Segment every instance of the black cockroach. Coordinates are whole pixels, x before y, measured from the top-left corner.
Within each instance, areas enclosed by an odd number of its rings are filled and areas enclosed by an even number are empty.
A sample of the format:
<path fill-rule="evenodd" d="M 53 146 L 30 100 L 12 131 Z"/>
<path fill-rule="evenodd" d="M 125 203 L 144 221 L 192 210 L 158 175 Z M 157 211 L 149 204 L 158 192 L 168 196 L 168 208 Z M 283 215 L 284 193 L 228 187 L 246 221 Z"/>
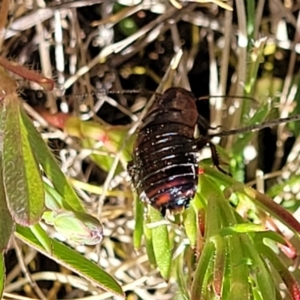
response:
<path fill-rule="evenodd" d="M 145 116 L 139 129 L 133 152 L 133 159 L 128 165 L 128 172 L 132 180 L 133 185 L 137 192 L 141 200 L 149 203 L 165 216 L 166 210 L 173 212 L 179 211 L 189 206 L 190 201 L 194 198 L 198 183 L 198 152 L 208 144 L 211 150 L 213 163 L 221 172 L 227 173 L 221 169 L 218 154 L 214 145 L 211 141 L 212 136 L 221 136 L 255 130 L 277 124 L 278 120 L 267 122 L 260 124 L 239 129 L 222 132 L 212 135 L 208 135 L 208 130 L 211 128 L 208 123 L 203 117 L 199 115 L 196 105 L 196 99 L 192 93 L 182 88 L 176 87 L 172 87 L 165 91 L 164 94 L 156 96 L 154 102 Z M 288 122 L 294 120 L 299 120 L 300 116 L 295 116 L 284 119 L 280 119 L 280 122 Z M 200 134 L 196 139 L 195 135 L 197 129 Z"/>
<path fill-rule="evenodd" d="M 189 92 L 182 88 L 174 87 L 168 89 L 164 94 L 157 96 L 153 104 L 145 117 L 139 130 L 133 154 L 133 159 L 128 165 L 128 171 L 134 185 L 142 201 L 146 201 L 159 210 L 165 215 L 166 210 L 175 211 L 186 208 L 194 197 L 196 192 L 198 181 L 198 151 L 208 144 L 211 148 L 213 163 L 220 171 L 224 172 L 219 166 L 219 159 L 214 144 L 212 144 L 207 134 L 209 127 L 208 123 L 198 114 L 196 103 L 196 99 L 191 92 Z M 198 127 L 200 134 L 200 138 L 195 138 L 195 130 Z"/>

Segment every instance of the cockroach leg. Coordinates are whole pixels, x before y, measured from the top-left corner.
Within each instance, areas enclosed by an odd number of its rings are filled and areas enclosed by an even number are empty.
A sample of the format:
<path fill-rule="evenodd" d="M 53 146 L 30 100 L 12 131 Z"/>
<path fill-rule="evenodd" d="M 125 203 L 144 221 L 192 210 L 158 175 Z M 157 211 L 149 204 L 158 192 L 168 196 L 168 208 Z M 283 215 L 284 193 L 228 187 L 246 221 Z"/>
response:
<path fill-rule="evenodd" d="M 211 141 L 209 137 L 203 137 L 203 136 L 199 138 L 196 143 L 198 149 L 200 150 L 206 146 L 207 145 L 209 145 L 211 151 L 212 159 L 214 166 L 221 172 L 227 175 L 231 175 L 220 167 L 220 161 L 218 153 L 215 146 Z"/>
<path fill-rule="evenodd" d="M 220 161 L 218 153 L 214 144 L 210 141 L 209 140 L 209 144 L 208 142 L 211 152 L 212 156 L 212 160 L 215 167 L 221 172 L 227 175 L 232 175 L 228 172 L 227 172 L 220 167 Z"/>

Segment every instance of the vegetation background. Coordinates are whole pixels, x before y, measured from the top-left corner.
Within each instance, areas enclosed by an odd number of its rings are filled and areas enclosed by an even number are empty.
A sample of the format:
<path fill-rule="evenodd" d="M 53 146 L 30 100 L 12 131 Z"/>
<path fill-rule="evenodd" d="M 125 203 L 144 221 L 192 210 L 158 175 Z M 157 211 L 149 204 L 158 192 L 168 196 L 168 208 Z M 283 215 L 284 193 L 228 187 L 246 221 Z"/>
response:
<path fill-rule="evenodd" d="M 164 218 L 151 207 L 146 208 L 133 193 L 126 171 L 127 162 L 130 160 L 136 130 L 155 92 L 162 92 L 171 86 L 179 86 L 192 91 L 196 97 L 206 98 L 197 103 L 201 115 L 208 119 L 213 126 L 221 126 L 223 131 L 299 114 L 299 0 L 196 1 L 180 0 L 1 1 L 0 24 L 2 31 L 1 56 L 38 73 L 37 74 L 7 66 L 2 59 L 0 78 L 3 149 L 1 149 L 0 193 L 3 190 L 2 214 L 8 214 L 0 223 L 2 272 L 0 277 L 3 299 L 300 299 L 298 255 L 300 224 L 296 220 L 299 219 L 299 123 L 280 123 L 277 127 L 215 139 L 224 168 L 228 168 L 232 176 L 222 174 L 213 168 L 206 148 L 201 153 L 201 169 L 197 198 L 192 202 L 191 207 L 181 214 Z M 26 110 L 68 179 L 66 182 L 23 111 Z M 33 186 L 33 172 L 42 173 L 43 181 L 40 186 Z M 25 171 L 22 178 L 20 174 L 9 173 L 11 162 Z M 37 202 L 37 191 L 46 196 L 46 211 L 43 212 L 43 200 Z M 23 186 L 28 197 L 22 202 L 16 192 Z M 30 213 L 18 217 L 18 209 L 24 205 Z M 53 91 L 43 76 L 56 80 Z M 16 80 L 20 89 L 19 96 L 13 91 Z M 36 212 L 34 208 L 42 203 L 42 210 Z M 11 148 L 21 155 L 13 156 Z"/>

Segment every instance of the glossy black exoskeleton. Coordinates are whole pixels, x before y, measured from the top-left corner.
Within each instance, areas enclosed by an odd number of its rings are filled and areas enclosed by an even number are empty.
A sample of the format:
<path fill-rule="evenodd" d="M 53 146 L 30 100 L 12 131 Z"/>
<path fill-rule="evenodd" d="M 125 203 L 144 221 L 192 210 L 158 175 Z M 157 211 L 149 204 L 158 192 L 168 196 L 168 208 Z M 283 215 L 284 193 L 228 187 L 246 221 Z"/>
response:
<path fill-rule="evenodd" d="M 182 88 L 174 87 L 166 90 L 164 94 L 157 96 L 153 104 L 142 121 L 142 124 L 139 130 L 133 153 L 133 159 L 128 165 L 128 172 L 132 179 L 132 182 L 142 201 L 146 201 L 165 215 L 166 210 L 173 212 L 179 211 L 189 206 L 190 201 L 194 198 L 198 183 L 198 151 L 208 144 L 212 152 L 212 157 L 214 165 L 220 170 L 224 172 L 219 166 L 219 161 L 217 152 L 215 147 L 211 142 L 207 134 L 209 127 L 208 123 L 199 115 L 196 104 L 196 99 L 192 93 Z M 195 138 L 196 128 L 200 132 L 200 136 Z"/>

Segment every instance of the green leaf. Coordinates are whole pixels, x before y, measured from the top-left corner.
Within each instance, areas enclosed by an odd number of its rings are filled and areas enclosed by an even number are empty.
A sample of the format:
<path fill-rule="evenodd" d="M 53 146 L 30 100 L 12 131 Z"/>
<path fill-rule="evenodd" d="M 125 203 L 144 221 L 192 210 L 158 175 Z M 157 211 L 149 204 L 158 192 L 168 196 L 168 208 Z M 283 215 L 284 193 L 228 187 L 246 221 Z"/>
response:
<path fill-rule="evenodd" d="M 44 194 L 43 185 L 39 168 L 34 156 L 28 137 L 27 131 L 20 117 L 20 105 L 17 95 L 7 95 L 5 99 L 6 111 L 7 109 L 4 127 L 3 146 L 2 160 L 3 162 L 3 178 L 9 210 L 14 220 L 19 224 L 26 226 L 36 223 L 41 217 L 44 207 Z"/>
<path fill-rule="evenodd" d="M 231 264 L 230 273 L 230 279 L 231 283 L 229 296 L 228 299 L 232 300 L 249 299 L 248 271 L 248 267 L 246 264 L 241 241 L 240 236 L 233 235 L 228 238 L 228 249 L 230 260 L 230 266 Z"/>
<path fill-rule="evenodd" d="M 3 187 L 2 183 L 0 183 L 0 234 L 0 252 L 4 252 L 3 251 L 8 249 L 12 235 L 15 229 L 15 223 L 12 219 L 12 218 L 8 210 L 5 200 L 3 197 L 1 185 Z"/>
<path fill-rule="evenodd" d="M 295 233 L 295 237 L 299 240 L 300 238 L 299 234 L 300 230 L 300 224 L 296 218 L 286 210 L 267 196 L 255 190 L 245 186 L 243 190 L 243 191 L 251 200 L 256 205 L 264 211 L 268 212 L 272 216 L 278 219 L 279 220 Z"/>
<path fill-rule="evenodd" d="M 5 268 L 4 257 L 3 253 L 0 253 L 0 299 L 2 299 L 4 289 L 5 285 Z"/>
<path fill-rule="evenodd" d="M 188 209 L 185 210 L 184 215 L 184 226 L 186 233 L 187 236 L 190 242 L 190 244 L 192 248 L 196 246 L 198 230 L 197 225 L 198 227 L 197 215 L 193 206 L 192 204 Z"/>
<path fill-rule="evenodd" d="M 285 283 L 289 291 L 292 296 L 292 299 L 296 299 L 298 300 L 300 296 L 300 292 L 299 277 L 296 272 L 290 272 L 289 267 L 283 259 L 277 254 L 273 252 L 270 248 L 266 246 L 262 243 L 256 245 L 258 250 L 262 255 L 267 257 L 271 264 L 272 265 L 267 267 L 269 267 L 271 272 L 270 271 L 269 281 L 262 282 L 258 282 L 258 283 L 262 291 L 267 282 L 269 285 L 272 278 L 274 281 L 274 272 L 271 267 L 273 266 L 283 282 Z M 290 267 L 294 267 L 294 262 L 291 261 Z M 261 280 L 263 278 L 258 278 Z"/>
<path fill-rule="evenodd" d="M 34 236 L 35 236 L 46 251 L 50 254 L 52 253 L 52 245 L 51 240 L 48 235 L 45 231 L 40 225 L 41 224 L 36 224 L 29 227 Z"/>
<path fill-rule="evenodd" d="M 144 213 L 144 208 L 145 204 L 137 198 L 136 193 L 134 193 L 135 213 L 134 212 L 135 220 L 135 226 L 133 236 L 134 249 L 139 249 L 141 245 L 141 242 L 143 234 Z"/>
<path fill-rule="evenodd" d="M 249 257 L 252 262 L 252 270 L 255 272 L 252 272 L 254 279 L 259 287 L 263 300 L 269 300 L 276 299 L 275 295 L 275 291 L 274 284 L 272 279 L 272 275 L 270 274 L 268 269 L 265 263 L 262 259 L 261 254 L 263 254 L 263 251 L 261 251 L 261 248 L 258 243 L 253 244 L 248 236 L 242 234 L 241 238 L 243 247 L 245 252 L 245 256 Z M 267 247 L 266 247 L 262 248 L 271 250 Z M 272 251 L 268 252 L 272 254 Z"/>
<path fill-rule="evenodd" d="M 149 228 L 148 228 L 146 223 L 144 223 L 144 227 L 143 232 L 144 234 L 145 244 L 148 260 L 150 265 L 153 269 L 157 267 L 157 265 L 154 251 L 153 247 L 153 243 L 152 230 Z"/>
<path fill-rule="evenodd" d="M 51 181 L 58 193 L 62 196 L 63 200 L 63 208 L 67 210 L 81 211 L 84 212 L 84 209 L 80 200 L 64 176 L 50 150 L 34 127 L 32 123 L 26 114 L 22 109 L 21 112 L 22 119 L 25 125 L 28 132 L 28 135 L 32 148 L 35 149 L 35 155 L 38 161 L 42 166 L 47 176 Z"/>
<path fill-rule="evenodd" d="M 248 287 L 248 266 L 245 264 L 243 251 L 240 239 L 240 237 L 236 235 L 225 238 L 228 242 L 226 247 L 223 243 L 223 239 L 220 235 L 222 229 L 228 227 L 230 225 L 234 226 L 237 222 L 233 209 L 227 202 L 221 189 L 221 183 L 215 178 L 206 175 L 210 173 L 205 171 L 201 178 L 201 192 L 208 202 L 207 210 L 206 229 L 206 237 L 209 238 L 210 243 L 214 242 L 215 246 L 214 261 L 214 286 L 217 297 L 220 292 L 224 284 L 225 276 L 222 275 L 224 271 L 227 272 L 230 277 L 230 282 L 226 282 L 226 292 L 228 295 L 223 299 L 248 299 L 249 292 Z M 202 262 L 202 256 L 200 260 L 202 264 L 200 270 L 200 264 L 197 268 L 197 271 L 201 285 L 203 285 L 203 292 L 209 293 L 205 287 L 205 273 L 208 265 Z M 223 255 L 225 247 L 229 260 L 228 270 L 225 269 L 226 257 Z M 201 292 L 195 288 L 195 292 L 197 295 Z M 209 253 L 207 253 L 205 258 L 209 257 Z M 220 179 L 222 179 L 223 175 L 220 175 Z M 207 273 L 206 277 L 210 275 Z M 227 179 L 230 181 L 233 179 Z"/>
<path fill-rule="evenodd" d="M 266 242 L 266 239 L 270 241 L 282 244 L 283 245 L 288 246 L 286 241 L 283 236 L 278 233 L 279 232 L 269 231 L 265 231 L 261 232 L 257 232 L 255 235 L 255 238 L 258 243 L 258 240 L 261 244 L 262 240 L 264 242 Z"/>
<path fill-rule="evenodd" d="M 243 233 L 256 232 L 260 232 L 265 231 L 265 228 L 261 225 L 254 224 L 250 223 L 243 223 L 241 224 L 236 224 L 232 226 L 228 227 L 222 228 L 221 233 L 222 236 L 229 235 L 235 233 Z"/>
<path fill-rule="evenodd" d="M 6 198 L 5 189 L 3 184 L 2 163 L 2 147 L 3 145 L 0 141 L 0 217 L 0 252 L 2 252 L 7 249 L 11 238 L 15 228 L 15 223 L 13 220 L 8 208 Z M 0 107 L 0 134 L 3 135 L 3 115 L 5 108 L 2 104 Z"/>
<path fill-rule="evenodd" d="M 187 286 L 187 276 L 185 276 L 185 267 L 183 263 L 183 255 L 180 255 L 175 261 L 174 263 L 176 264 L 176 277 L 178 285 L 178 288 L 177 297 L 174 299 L 187 300 L 189 299 L 189 290 Z"/>
<path fill-rule="evenodd" d="M 44 182 L 44 187 L 46 194 L 45 198 L 45 202 L 46 208 L 50 209 L 52 211 L 58 211 L 64 209 L 64 200 L 62 196 L 52 187 L 48 184 L 49 183 Z"/>
<path fill-rule="evenodd" d="M 170 249 L 169 233 L 166 225 L 159 225 L 151 228 L 152 234 L 153 252 L 154 251 L 156 262 L 161 274 L 164 279 L 168 279 L 169 278 L 172 255 L 171 247 Z M 152 223 L 162 220 L 162 217 L 159 211 L 158 211 L 151 206 L 149 206 L 149 214 L 151 222 Z"/>
<path fill-rule="evenodd" d="M 214 241 L 216 252 L 215 251 L 214 271 L 214 281 L 213 285 L 215 294 L 219 297 L 221 296 L 224 275 L 226 256 L 226 250 L 225 243 L 223 238 L 219 236 L 217 236 L 212 239 L 213 243 Z"/>
<path fill-rule="evenodd" d="M 206 242 L 202 251 L 199 262 L 196 269 L 194 279 L 192 284 L 191 293 L 191 299 L 206 299 L 202 297 L 202 292 L 205 292 L 206 288 L 205 286 L 204 288 L 204 283 L 209 264 L 211 263 L 213 258 L 214 252 L 214 244 L 211 242 Z"/>
<path fill-rule="evenodd" d="M 51 241 L 53 248 L 52 254 L 45 250 L 43 245 L 39 241 L 32 233 L 30 229 L 18 226 L 16 236 L 29 245 L 33 247 L 46 256 L 54 260 L 60 264 L 68 268 L 74 272 L 84 277 L 88 280 L 98 285 L 103 289 L 112 293 L 115 295 L 120 296 L 124 298 L 124 294 L 119 284 L 115 281 L 113 277 L 107 273 L 97 265 L 90 261 L 74 250 L 55 240 L 51 238 Z"/>

